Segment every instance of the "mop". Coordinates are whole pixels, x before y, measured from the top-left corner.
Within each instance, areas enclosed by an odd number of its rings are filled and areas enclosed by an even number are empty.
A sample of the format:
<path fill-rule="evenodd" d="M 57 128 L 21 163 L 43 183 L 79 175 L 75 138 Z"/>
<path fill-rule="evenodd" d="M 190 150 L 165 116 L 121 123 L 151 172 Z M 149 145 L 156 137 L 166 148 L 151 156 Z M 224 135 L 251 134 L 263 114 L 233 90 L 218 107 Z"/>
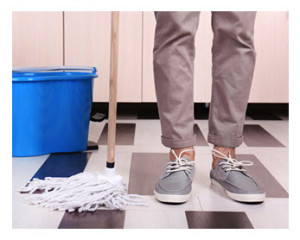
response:
<path fill-rule="evenodd" d="M 125 205 L 136 205 L 147 206 L 139 195 L 127 193 L 127 186 L 122 181 L 122 177 L 116 174 L 115 167 L 115 149 L 116 127 L 116 118 L 117 104 L 116 100 L 117 88 L 118 52 L 118 40 L 119 18 L 119 12 L 112 12 L 111 21 L 111 37 L 110 84 L 109 107 L 108 139 L 107 148 L 107 157 L 106 168 L 104 174 L 85 172 L 77 174 L 68 178 L 57 178 L 47 177 L 43 180 L 35 178 L 31 181 L 23 188 L 19 189 L 20 192 L 31 194 L 30 200 L 31 204 L 38 205 L 54 210 L 71 212 L 76 211 L 80 212 L 87 211 L 95 211 L 104 207 L 110 209 L 124 209 Z M 33 193 L 40 192 L 37 194 Z"/>

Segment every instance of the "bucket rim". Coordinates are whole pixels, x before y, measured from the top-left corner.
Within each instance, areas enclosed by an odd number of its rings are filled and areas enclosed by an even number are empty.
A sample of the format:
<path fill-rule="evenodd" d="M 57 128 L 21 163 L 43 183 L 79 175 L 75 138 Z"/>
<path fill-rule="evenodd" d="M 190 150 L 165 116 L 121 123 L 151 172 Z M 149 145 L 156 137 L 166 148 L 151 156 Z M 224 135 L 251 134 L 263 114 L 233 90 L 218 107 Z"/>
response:
<path fill-rule="evenodd" d="M 93 79 L 98 77 L 98 75 L 96 74 L 92 74 L 76 72 L 65 72 L 61 74 L 51 75 L 47 74 L 47 73 L 40 75 L 40 72 L 38 76 L 34 73 L 29 72 L 27 73 L 25 72 L 21 74 L 23 75 L 17 75 L 17 76 L 13 74 L 12 78 L 12 82 L 25 82 L 44 81 L 50 81 L 69 80 L 88 80 Z"/>
<path fill-rule="evenodd" d="M 45 81 L 66 80 L 87 80 L 99 77 L 96 73 L 97 71 L 95 67 L 88 67 L 66 66 L 61 66 L 59 67 L 28 67 L 14 68 L 12 72 L 12 81 L 15 82 L 41 81 Z"/>

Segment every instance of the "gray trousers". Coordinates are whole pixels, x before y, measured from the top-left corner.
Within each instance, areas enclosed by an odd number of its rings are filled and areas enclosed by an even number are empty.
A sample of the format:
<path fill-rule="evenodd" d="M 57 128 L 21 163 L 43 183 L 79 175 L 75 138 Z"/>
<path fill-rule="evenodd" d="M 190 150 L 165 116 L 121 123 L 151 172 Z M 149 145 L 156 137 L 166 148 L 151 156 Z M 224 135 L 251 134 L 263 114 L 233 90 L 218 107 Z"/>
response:
<path fill-rule="evenodd" d="M 212 50 L 212 89 L 209 116 L 209 125 L 208 142 L 218 146 L 236 148 L 243 142 L 243 129 L 246 111 L 254 70 L 256 54 L 253 42 L 254 27 L 256 12 L 212 12 L 213 45 Z M 153 58 L 155 85 L 157 101 L 162 133 L 161 139 L 164 146 L 172 148 L 182 148 L 196 145 L 196 138 L 193 130 L 194 126 L 194 114 L 193 83 L 195 48 L 194 42 L 199 20 L 199 12 L 155 12 L 156 24 Z"/>

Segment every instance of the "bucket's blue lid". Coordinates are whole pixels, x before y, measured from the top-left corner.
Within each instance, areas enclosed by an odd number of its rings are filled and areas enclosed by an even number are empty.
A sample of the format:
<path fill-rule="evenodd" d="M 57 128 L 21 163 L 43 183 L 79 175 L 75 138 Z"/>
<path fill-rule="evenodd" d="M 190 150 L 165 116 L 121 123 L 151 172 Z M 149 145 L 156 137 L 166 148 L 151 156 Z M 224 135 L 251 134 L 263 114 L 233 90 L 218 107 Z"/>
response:
<path fill-rule="evenodd" d="M 98 76 L 96 73 L 97 71 L 95 67 L 82 67 L 66 66 L 61 67 L 31 67 L 13 68 L 12 73 L 12 82 L 37 81 L 42 81 L 65 80 L 72 80 L 85 79 L 87 80 L 93 78 L 97 78 Z"/>

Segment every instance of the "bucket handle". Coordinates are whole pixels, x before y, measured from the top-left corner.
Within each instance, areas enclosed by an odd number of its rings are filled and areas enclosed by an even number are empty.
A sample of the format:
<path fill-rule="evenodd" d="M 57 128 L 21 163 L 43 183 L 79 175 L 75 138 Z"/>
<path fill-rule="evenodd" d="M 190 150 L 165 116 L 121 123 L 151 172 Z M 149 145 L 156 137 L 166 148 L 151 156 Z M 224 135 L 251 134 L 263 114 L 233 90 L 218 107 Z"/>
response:
<path fill-rule="evenodd" d="M 53 67 L 23 67 L 13 68 L 12 71 L 15 72 L 34 72 L 51 71 L 59 71 L 66 70 L 87 71 L 91 71 L 92 74 L 96 73 L 97 71 L 96 67 L 72 66 L 57 66 Z"/>

